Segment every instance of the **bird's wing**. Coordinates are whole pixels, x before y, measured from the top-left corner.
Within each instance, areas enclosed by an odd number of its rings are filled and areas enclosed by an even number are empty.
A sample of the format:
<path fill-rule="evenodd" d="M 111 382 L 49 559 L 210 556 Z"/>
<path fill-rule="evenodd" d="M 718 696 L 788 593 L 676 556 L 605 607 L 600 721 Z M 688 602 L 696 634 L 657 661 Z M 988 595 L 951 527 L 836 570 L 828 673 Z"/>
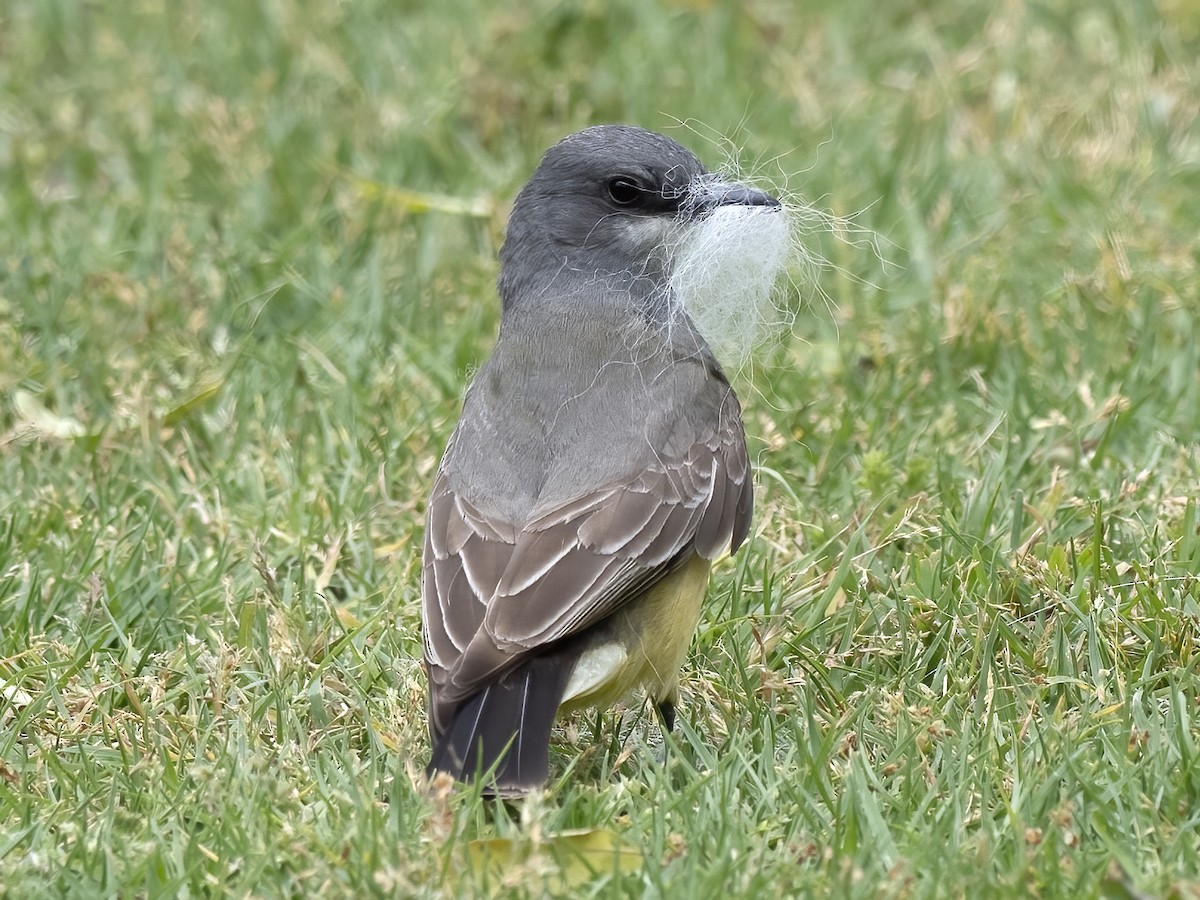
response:
<path fill-rule="evenodd" d="M 537 510 L 521 525 L 490 518 L 452 489 L 443 470 L 435 483 L 428 512 L 424 560 L 425 651 L 429 666 L 435 719 L 441 719 L 461 700 L 550 643 L 583 632 L 644 591 L 692 551 L 709 559 L 740 545 L 748 532 L 752 507 L 752 485 L 740 417 L 735 416 L 674 459 L 657 457 L 632 478 Z"/>

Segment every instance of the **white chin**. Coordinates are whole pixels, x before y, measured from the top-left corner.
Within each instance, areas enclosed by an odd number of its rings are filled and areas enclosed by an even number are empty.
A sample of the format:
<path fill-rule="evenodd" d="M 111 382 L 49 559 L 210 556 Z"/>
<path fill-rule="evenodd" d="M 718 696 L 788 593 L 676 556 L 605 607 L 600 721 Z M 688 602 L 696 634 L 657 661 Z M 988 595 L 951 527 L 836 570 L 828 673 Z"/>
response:
<path fill-rule="evenodd" d="M 627 249 L 636 257 L 645 256 L 647 248 L 675 245 L 679 241 L 681 228 L 678 221 L 673 216 L 665 215 L 628 216 L 621 222 L 619 239 L 625 244 Z"/>

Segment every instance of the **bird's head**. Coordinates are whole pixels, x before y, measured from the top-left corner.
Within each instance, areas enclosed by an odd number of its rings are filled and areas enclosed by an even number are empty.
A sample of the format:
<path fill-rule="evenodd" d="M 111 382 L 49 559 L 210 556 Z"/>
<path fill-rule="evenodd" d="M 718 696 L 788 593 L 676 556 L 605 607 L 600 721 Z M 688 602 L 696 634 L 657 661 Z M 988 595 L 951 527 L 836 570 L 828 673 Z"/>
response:
<path fill-rule="evenodd" d="M 633 126 L 601 124 L 568 136 L 546 152 L 537 169 L 516 199 L 501 252 L 500 292 L 506 313 L 533 298 L 559 298 L 597 284 L 647 296 L 662 292 L 669 282 L 673 248 L 680 246 L 689 232 L 723 206 L 780 209 L 779 201 L 767 194 L 740 184 L 726 182 L 708 172 L 692 152 L 668 137 Z"/>

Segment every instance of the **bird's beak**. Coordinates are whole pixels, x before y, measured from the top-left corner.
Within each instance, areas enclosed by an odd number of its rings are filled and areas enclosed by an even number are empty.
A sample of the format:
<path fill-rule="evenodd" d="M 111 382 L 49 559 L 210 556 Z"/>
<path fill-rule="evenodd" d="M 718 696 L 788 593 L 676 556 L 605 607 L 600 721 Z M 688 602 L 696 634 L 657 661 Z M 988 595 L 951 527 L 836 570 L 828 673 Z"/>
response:
<path fill-rule="evenodd" d="M 706 215 L 721 206 L 740 206 L 763 207 L 773 210 L 780 209 L 782 205 L 779 200 L 763 192 L 738 183 L 727 183 L 711 177 L 694 181 L 688 192 L 685 208 L 695 216 Z"/>

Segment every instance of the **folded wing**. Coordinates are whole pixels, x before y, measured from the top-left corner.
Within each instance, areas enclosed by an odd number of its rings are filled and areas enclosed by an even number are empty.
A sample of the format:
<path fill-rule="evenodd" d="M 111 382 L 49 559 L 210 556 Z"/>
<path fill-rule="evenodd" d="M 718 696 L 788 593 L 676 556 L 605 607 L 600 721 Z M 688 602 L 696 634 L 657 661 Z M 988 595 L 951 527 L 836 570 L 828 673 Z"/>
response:
<path fill-rule="evenodd" d="M 453 490 L 443 470 L 436 480 L 428 509 L 424 561 L 424 639 L 431 686 L 431 730 L 439 735 L 458 704 L 551 643 L 580 634 L 635 598 L 694 553 L 711 559 L 740 545 L 748 532 L 752 507 L 752 482 L 739 415 L 674 457 L 655 455 L 632 478 L 532 510 L 523 522 L 504 521 L 486 514 Z"/>

